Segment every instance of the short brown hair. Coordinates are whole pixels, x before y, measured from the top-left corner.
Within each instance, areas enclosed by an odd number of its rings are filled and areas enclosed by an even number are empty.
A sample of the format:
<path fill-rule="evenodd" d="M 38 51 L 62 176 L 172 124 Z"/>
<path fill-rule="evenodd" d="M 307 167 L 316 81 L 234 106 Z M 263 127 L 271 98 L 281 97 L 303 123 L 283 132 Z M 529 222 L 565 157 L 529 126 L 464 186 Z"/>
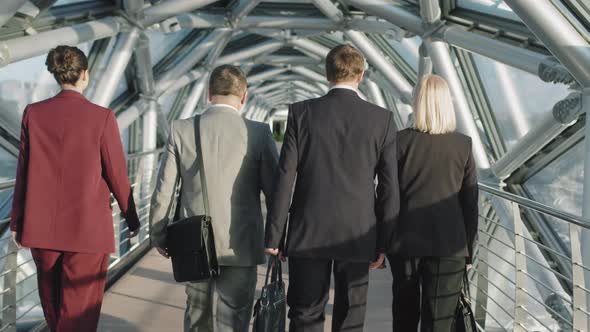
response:
<path fill-rule="evenodd" d="M 78 81 L 83 71 L 88 70 L 88 61 L 86 55 L 81 50 L 76 47 L 60 45 L 53 49 L 49 52 L 45 63 L 49 72 L 53 74 L 56 80 L 60 84 L 70 84 L 75 85 Z"/>
<path fill-rule="evenodd" d="M 209 88 L 211 95 L 233 95 L 241 98 L 247 87 L 247 83 L 245 75 L 238 67 L 230 65 L 223 65 L 216 67 L 212 72 L 209 81 Z"/>
<path fill-rule="evenodd" d="M 329 82 L 339 82 L 357 79 L 364 70 L 365 60 L 361 52 L 352 46 L 345 44 L 343 45 L 339 45 L 330 50 L 326 58 L 326 75 Z"/>

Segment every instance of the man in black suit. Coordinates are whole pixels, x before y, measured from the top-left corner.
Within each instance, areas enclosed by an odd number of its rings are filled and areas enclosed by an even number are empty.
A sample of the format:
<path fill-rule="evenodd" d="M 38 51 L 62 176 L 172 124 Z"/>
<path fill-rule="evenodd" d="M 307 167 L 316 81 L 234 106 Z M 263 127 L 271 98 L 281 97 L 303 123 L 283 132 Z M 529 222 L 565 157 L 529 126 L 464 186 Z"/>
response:
<path fill-rule="evenodd" d="M 332 272 L 335 280 L 332 331 L 362 331 L 364 323 L 369 268 L 380 267 L 392 235 L 394 223 L 399 211 L 399 195 L 396 154 L 396 130 L 392 112 L 362 100 L 356 92 L 364 74 L 364 56 L 350 45 L 340 45 L 331 50 L 326 59 L 326 74 L 332 88 L 325 96 L 290 105 L 287 127 L 280 158 L 278 171 L 267 221 L 266 236 L 267 254 L 277 255 L 281 252 L 289 258 L 289 287 L 287 300 L 289 305 L 290 331 L 323 331 L 325 307 L 327 303 Z"/>

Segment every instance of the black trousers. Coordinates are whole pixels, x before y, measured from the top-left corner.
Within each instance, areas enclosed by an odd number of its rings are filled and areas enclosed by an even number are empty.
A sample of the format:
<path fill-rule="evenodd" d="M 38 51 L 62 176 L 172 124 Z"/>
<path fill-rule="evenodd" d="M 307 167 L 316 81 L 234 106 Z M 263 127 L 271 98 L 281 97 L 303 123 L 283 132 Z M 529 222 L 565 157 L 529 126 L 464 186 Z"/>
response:
<path fill-rule="evenodd" d="M 450 332 L 461 290 L 466 262 L 464 257 L 429 257 L 408 259 L 394 256 L 388 256 L 393 276 L 393 331 L 417 331 L 419 321 L 421 332 Z"/>
<path fill-rule="evenodd" d="M 332 271 L 334 275 L 334 302 L 332 322 L 332 332 L 343 331 L 362 331 L 364 324 L 368 286 L 369 263 L 348 262 L 325 259 L 314 259 L 289 257 L 289 285 L 287 300 L 289 306 L 290 332 L 304 331 L 309 332 L 324 332 L 325 308 L 329 299 L 329 294 Z"/>

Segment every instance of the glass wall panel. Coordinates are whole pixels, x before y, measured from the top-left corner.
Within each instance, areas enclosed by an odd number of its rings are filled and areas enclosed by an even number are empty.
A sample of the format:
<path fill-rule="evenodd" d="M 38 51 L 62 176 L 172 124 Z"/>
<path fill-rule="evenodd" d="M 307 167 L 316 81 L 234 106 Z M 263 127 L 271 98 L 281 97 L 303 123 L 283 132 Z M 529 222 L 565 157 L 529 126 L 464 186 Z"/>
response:
<path fill-rule="evenodd" d="M 400 41 L 398 41 L 393 38 L 387 38 L 387 39 L 391 45 L 402 58 L 417 72 L 418 68 L 418 64 L 419 48 L 422 42 L 421 37 L 417 36 L 411 38 L 405 38 Z"/>
<path fill-rule="evenodd" d="M 66 5 L 70 4 L 83 2 L 94 1 L 98 1 L 96 0 L 59 0 L 53 5 L 56 6 Z"/>
<path fill-rule="evenodd" d="M 150 42 L 150 52 L 152 64 L 153 65 L 157 64 L 165 55 L 184 38 L 190 33 L 190 29 L 184 29 L 177 32 L 170 33 L 166 33 L 156 30 L 151 30 L 145 32 L 149 38 Z"/>
<path fill-rule="evenodd" d="M 550 206 L 566 212 L 581 216 L 582 211 L 585 142 L 583 140 L 559 158 L 532 177 L 525 183 L 525 187 L 535 200 Z M 556 220 L 550 220 L 551 225 L 556 231 L 565 244 L 569 246 L 569 230 L 567 224 Z"/>
<path fill-rule="evenodd" d="M 508 149 L 512 146 L 538 122 L 539 117 L 550 113 L 554 105 L 568 95 L 570 91 L 566 85 L 547 83 L 536 76 L 478 54 L 474 54 L 474 60 L 493 111 L 496 118 L 499 129 Z"/>
<path fill-rule="evenodd" d="M 520 21 L 520 19 L 503 0 L 457 0 L 458 7 L 467 9 L 508 19 L 516 21 Z"/>

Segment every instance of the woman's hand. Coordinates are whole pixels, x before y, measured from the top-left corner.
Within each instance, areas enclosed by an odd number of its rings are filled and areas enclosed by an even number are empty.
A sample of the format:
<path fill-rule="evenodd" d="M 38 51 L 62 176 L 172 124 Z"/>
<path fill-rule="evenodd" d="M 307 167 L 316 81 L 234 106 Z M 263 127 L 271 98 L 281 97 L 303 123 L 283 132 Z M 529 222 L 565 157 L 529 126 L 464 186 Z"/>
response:
<path fill-rule="evenodd" d="M 275 248 L 266 248 L 265 251 L 266 254 L 270 256 L 278 256 L 279 259 L 284 262 L 286 259 L 282 254 L 282 253 L 279 249 Z"/>
<path fill-rule="evenodd" d="M 19 240 L 18 241 L 19 235 L 17 232 L 13 231 L 11 233 L 12 240 L 18 249 L 19 249 L 23 248 Z"/>

